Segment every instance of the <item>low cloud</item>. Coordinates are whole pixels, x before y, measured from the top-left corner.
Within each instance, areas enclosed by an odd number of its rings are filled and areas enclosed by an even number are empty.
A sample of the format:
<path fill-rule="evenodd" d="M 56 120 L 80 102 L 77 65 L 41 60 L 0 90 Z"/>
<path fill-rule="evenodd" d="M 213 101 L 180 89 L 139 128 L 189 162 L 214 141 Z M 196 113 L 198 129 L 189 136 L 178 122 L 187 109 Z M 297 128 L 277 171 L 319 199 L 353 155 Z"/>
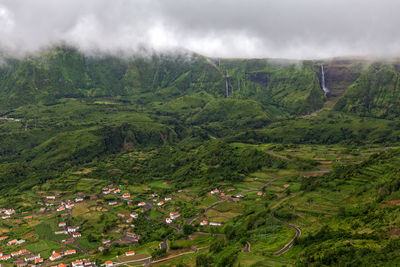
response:
<path fill-rule="evenodd" d="M 17 56 L 59 43 L 66 43 L 77 47 L 88 54 L 97 51 L 112 53 L 122 52 L 136 53 L 143 48 L 150 50 L 165 51 L 183 48 L 209 56 L 220 57 L 266 57 L 304 59 L 348 56 L 398 57 L 400 53 L 400 37 L 398 33 L 400 1 L 396 0 L 278 0 L 203 0 L 199 1 L 191 0 L 112 0 L 36 0 L 32 1 L 16 0 L 0 0 L 0 48 Z"/>

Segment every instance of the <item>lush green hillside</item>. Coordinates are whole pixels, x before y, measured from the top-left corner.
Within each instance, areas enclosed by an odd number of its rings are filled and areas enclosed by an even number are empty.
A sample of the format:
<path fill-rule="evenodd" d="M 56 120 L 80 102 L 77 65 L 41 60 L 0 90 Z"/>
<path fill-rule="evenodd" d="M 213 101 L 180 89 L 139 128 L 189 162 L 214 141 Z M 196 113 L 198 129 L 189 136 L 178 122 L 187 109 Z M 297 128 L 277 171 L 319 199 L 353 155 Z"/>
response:
<path fill-rule="evenodd" d="M 397 118 L 400 113 L 400 99 L 399 76 L 398 68 L 393 65 L 385 63 L 380 64 L 376 63 L 368 67 L 362 74 L 348 89 L 342 98 L 335 104 L 335 109 L 338 110 L 354 113 L 363 116 L 368 116 L 382 118 Z"/>
<path fill-rule="evenodd" d="M 14 208 L 17 215 L 0 221 L 0 234 L 27 240 L 27 248 L 48 258 L 52 250 L 76 248 L 80 257 L 88 257 L 100 264 L 108 260 L 127 262 L 133 259 L 123 255 L 128 250 L 138 251 L 134 258 L 152 260 L 172 256 L 165 266 L 275 266 L 296 264 L 305 266 L 398 265 L 399 243 L 399 189 L 400 131 L 398 86 L 399 70 L 397 63 L 367 63 L 361 60 L 298 61 L 259 59 L 213 59 L 189 53 L 162 54 L 121 58 L 109 55 L 87 56 L 70 47 L 56 47 L 25 58 L 6 58 L 0 69 L 0 208 Z M 63 216 L 68 216 L 69 223 L 81 226 L 82 238 L 68 244 L 60 241 L 66 237 L 54 234 Z M 65 201 L 74 201 L 78 196 L 83 197 L 72 211 L 61 215 L 55 208 Z M 325 70 L 326 85 L 330 91 L 326 96 L 321 88 L 322 64 Z M 164 219 L 177 210 L 182 216 L 170 224 Z M 129 197 L 123 197 L 122 192 L 104 193 L 111 186 L 130 193 Z M 133 242 L 125 235 L 131 230 L 143 237 Z M 56 195 L 57 199 L 49 204 L 44 195 Z M 139 214 L 135 221 L 130 220 L 131 211 Z M 11 246 L 3 246 L 5 253 L 11 253 Z M 108 246 L 103 242 L 105 238 L 112 240 Z M 137 205 L 146 201 L 145 208 Z M 25 218 L 29 212 L 34 218 Z"/>

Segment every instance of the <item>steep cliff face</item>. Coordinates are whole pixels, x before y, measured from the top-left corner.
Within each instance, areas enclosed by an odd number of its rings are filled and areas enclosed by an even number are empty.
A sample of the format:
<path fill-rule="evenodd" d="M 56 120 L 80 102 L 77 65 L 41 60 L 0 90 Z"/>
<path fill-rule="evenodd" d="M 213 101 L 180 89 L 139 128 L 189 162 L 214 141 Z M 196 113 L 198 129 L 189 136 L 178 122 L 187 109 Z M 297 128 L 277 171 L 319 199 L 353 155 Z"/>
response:
<path fill-rule="evenodd" d="M 369 67 L 362 71 L 362 73 L 358 79 L 350 86 L 343 96 L 335 105 L 336 110 L 353 113 L 364 116 L 368 116 L 382 118 L 397 118 L 400 114 L 400 89 L 399 84 L 400 74 L 395 65 L 386 63 L 374 63 L 369 65 Z"/>
<path fill-rule="evenodd" d="M 329 91 L 327 95 L 327 100 L 324 107 L 333 107 L 334 105 L 346 91 L 349 86 L 354 82 L 355 82 L 360 75 L 362 62 L 353 61 L 349 60 L 334 60 L 334 61 L 323 62 L 324 67 L 325 77 L 325 84 Z M 322 88 L 321 80 L 322 80 L 321 68 L 318 68 L 318 74 L 320 82 Z"/>

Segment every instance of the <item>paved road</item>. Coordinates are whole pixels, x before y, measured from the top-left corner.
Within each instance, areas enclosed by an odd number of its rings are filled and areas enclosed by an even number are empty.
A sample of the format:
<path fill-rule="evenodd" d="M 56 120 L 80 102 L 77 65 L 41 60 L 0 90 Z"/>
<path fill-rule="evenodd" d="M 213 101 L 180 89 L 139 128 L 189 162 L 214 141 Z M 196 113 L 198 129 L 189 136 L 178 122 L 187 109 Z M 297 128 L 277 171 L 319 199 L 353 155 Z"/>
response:
<path fill-rule="evenodd" d="M 69 236 L 74 239 L 74 244 L 85 254 L 89 254 L 88 251 L 81 247 L 79 243 L 76 239 L 76 238 L 73 237 L 73 233 L 68 232 Z M 68 213 L 68 215 L 66 221 L 66 226 L 64 228 L 67 232 L 67 230 L 71 216 L 71 211 L 69 208 Z"/>
<path fill-rule="evenodd" d="M 113 266 L 118 266 L 130 264 L 141 263 L 146 264 L 150 264 L 152 257 L 147 257 L 149 258 L 145 258 L 137 260 L 130 261 L 117 263 L 114 263 Z"/>
<path fill-rule="evenodd" d="M 299 227 L 295 225 L 291 224 L 288 223 L 279 219 L 274 216 L 274 211 L 271 211 L 271 216 L 283 224 L 291 228 L 295 229 L 296 233 L 295 237 L 288 243 L 282 248 L 279 250 L 273 253 L 275 255 L 280 255 L 284 253 L 291 248 L 295 240 L 301 236 L 301 231 Z"/>

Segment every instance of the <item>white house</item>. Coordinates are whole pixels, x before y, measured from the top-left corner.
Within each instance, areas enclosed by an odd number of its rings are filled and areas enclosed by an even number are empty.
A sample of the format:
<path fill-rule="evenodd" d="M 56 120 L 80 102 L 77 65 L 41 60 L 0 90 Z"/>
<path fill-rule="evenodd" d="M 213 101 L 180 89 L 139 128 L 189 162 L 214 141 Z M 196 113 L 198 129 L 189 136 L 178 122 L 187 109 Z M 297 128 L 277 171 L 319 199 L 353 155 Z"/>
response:
<path fill-rule="evenodd" d="M 73 236 L 74 238 L 78 238 L 82 236 L 80 233 L 73 233 Z"/>
<path fill-rule="evenodd" d="M 65 251 L 64 254 L 65 255 L 72 255 L 76 254 L 76 250 L 67 250 L 69 251 Z"/>
<path fill-rule="evenodd" d="M 180 213 L 178 212 L 171 212 L 170 214 L 170 218 L 173 220 L 179 217 L 180 217 Z"/>
<path fill-rule="evenodd" d="M 128 251 L 130 252 L 126 252 L 125 255 L 127 256 L 131 256 L 135 255 L 135 251 Z"/>
<path fill-rule="evenodd" d="M 49 258 L 50 261 L 54 261 L 62 258 L 62 255 L 59 253 L 55 253 L 53 250 L 53 253 Z"/>
<path fill-rule="evenodd" d="M 71 226 L 67 228 L 67 231 L 70 232 L 75 232 L 81 227 L 77 226 Z"/>
<path fill-rule="evenodd" d="M 220 190 L 216 189 L 215 189 L 210 192 L 210 193 L 214 195 L 215 194 L 219 194 L 220 192 Z"/>
<path fill-rule="evenodd" d="M 26 261 L 24 262 L 33 261 L 37 259 L 40 259 L 40 257 L 41 259 L 40 254 L 36 255 L 35 257 L 35 255 L 30 257 L 28 257 L 24 259 Z"/>

